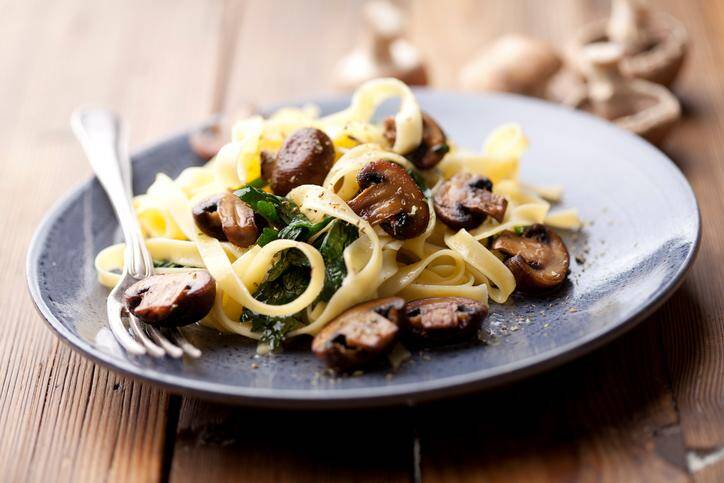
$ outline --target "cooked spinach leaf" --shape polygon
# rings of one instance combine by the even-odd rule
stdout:
[[[332,220],[329,216],[317,223],[312,223],[298,208],[294,203],[286,198],[267,193],[252,186],[247,186],[235,192],[237,196],[248,204],[255,212],[264,217],[277,233],[265,229],[256,243],[262,246],[277,238],[305,241],[325,227]]]
[[[347,274],[346,266],[344,262],[343,253],[347,246],[348,246],[359,237],[358,230],[355,226],[340,220],[335,220],[330,229],[325,235],[317,248],[320,252],[324,260],[325,266],[325,281],[324,286],[317,300],[328,301],[340,287],[344,278]]]

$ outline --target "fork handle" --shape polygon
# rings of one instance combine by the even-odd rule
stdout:
[[[149,277],[153,272],[153,261],[145,245],[137,219],[131,207],[131,167],[126,148],[127,141],[126,130],[123,122],[114,112],[101,108],[80,108],[71,115],[71,126],[83,149],[99,181],[105,190],[117,216],[126,244],[124,270],[137,278]]]

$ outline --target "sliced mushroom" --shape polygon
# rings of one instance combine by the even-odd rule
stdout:
[[[429,169],[438,164],[449,151],[446,136],[444,132],[431,116],[423,112],[422,114],[423,128],[421,144],[416,149],[405,155],[414,165],[420,169]],[[396,127],[394,117],[387,117],[383,123],[385,137],[393,146],[396,138]]]
[[[398,297],[389,297],[361,304],[349,309],[334,319],[316,335],[312,343],[312,349],[315,355],[331,367],[342,370],[346,370],[362,366],[374,361],[391,349],[398,336],[398,324],[405,301]]]
[[[541,40],[517,34],[508,34],[499,38],[481,52],[461,71],[460,80],[463,87],[470,90],[481,91],[496,91],[517,93],[525,95],[543,97],[545,93],[547,84],[562,66],[562,62],[556,50],[549,44]]]
[[[516,281],[517,289],[531,293],[547,291],[555,288],[561,285],[567,277],[569,269],[569,253],[563,241],[553,230],[541,224],[536,224],[526,228],[521,236],[509,231],[504,232],[493,242],[492,249],[497,250],[508,257],[504,263],[512,272]]]
[[[222,241],[228,241],[240,247],[247,247],[255,243],[258,236],[258,229],[255,219],[255,215],[250,206],[231,193],[225,193],[212,196],[201,201],[193,207],[192,212],[197,227],[205,234]]]
[[[412,339],[420,342],[439,343],[452,342],[462,340],[477,332],[488,313],[488,307],[480,302],[464,297],[436,297],[417,300],[406,303],[404,310],[406,331]]]
[[[424,195],[410,175],[399,165],[389,161],[380,160],[368,163],[359,173],[357,178],[361,191],[352,199],[348,201],[350,208],[361,217],[373,225],[378,224],[388,233],[398,239],[406,239],[413,238],[423,233],[427,227],[429,220],[429,208]]]
[[[504,197],[492,193],[493,185],[489,179],[479,175],[464,172],[457,174],[440,186],[435,193],[433,200],[436,214],[442,222],[454,229],[470,229],[480,225],[485,220],[486,216],[490,216],[499,222],[503,220],[507,206],[507,201]]]
[[[321,185],[334,162],[335,152],[331,139],[322,131],[311,127],[297,129],[288,137],[274,158],[267,152],[262,159],[262,170],[274,193],[283,196],[296,187],[306,184],[312,184]]]
[[[393,76],[409,85],[424,85],[428,83],[427,71],[418,51],[404,36],[405,19],[402,11],[389,1],[367,1],[363,8],[363,17],[366,27],[362,41],[358,47],[344,56],[337,65],[335,69],[336,84],[343,89],[354,89],[364,82],[373,79]]]
[[[610,120],[618,125],[643,137],[654,144],[660,143],[680,117],[680,105],[674,95],[663,86],[642,80],[625,78],[620,71],[620,62],[622,58],[622,50],[619,45],[611,43],[599,43],[586,46],[582,54],[585,61],[585,72],[588,87],[586,96],[578,101],[575,106]]]
[[[197,226],[204,234],[222,241],[227,240],[223,230],[220,217],[218,211],[218,205],[221,198],[227,195],[222,193],[208,197],[194,205],[192,209],[192,215]]]
[[[684,61],[688,43],[688,34],[683,24],[673,17],[663,12],[653,11],[642,0],[613,0],[610,18],[596,21],[585,26],[577,33],[566,49],[569,63],[583,74],[584,68],[582,56],[582,49],[589,44],[609,41],[620,45],[625,56],[621,62],[621,73],[628,78],[645,80],[666,86],[671,85],[680,71]]]
[[[254,212],[250,206],[233,194],[226,194],[220,200],[218,204],[218,213],[223,231],[227,239],[232,243],[243,248],[250,246],[255,243],[259,233],[255,220],[255,216]]]
[[[213,306],[216,293],[216,285],[214,280],[208,272],[204,270],[190,272],[172,273],[152,276],[139,281],[129,287],[124,293],[127,310],[141,320],[151,325],[163,327],[176,327],[190,324],[199,320],[206,316]]]

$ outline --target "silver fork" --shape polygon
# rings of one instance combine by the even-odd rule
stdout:
[[[147,354],[156,357],[170,356],[178,359],[185,354],[194,358],[200,357],[201,351],[190,343],[178,329],[168,329],[164,335],[159,329],[143,323],[124,308],[123,295],[128,286],[154,274],[153,261],[142,238],[140,227],[131,207],[132,190],[131,183],[131,166],[127,151],[127,133],[122,121],[114,112],[97,108],[80,108],[71,115],[71,125],[98,179],[105,190],[116,213],[126,244],[125,260],[121,279],[109,295],[107,301],[107,314],[110,328],[117,341],[128,353],[140,355]],[[124,316],[128,321],[128,329],[123,321]]]

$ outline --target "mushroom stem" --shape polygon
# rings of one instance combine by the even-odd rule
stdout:
[[[670,91],[664,87],[648,81],[625,78],[620,71],[620,63],[623,53],[621,45],[610,43],[597,43],[584,46],[582,68],[588,83],[587,97],[580,100],[577,107],[590,111],[615,123],[621,127],[637,134],[655,144],[661,141],[680,116],[680,107],[678,101]]]
[[[363,15],[366,31],[360,45],[341,59],[336,68],[336,83],[343,88],[355,88],[365,81],[380,77],[395,77],[410,85],[427,85],[427,73],[417,50],[410,42],[403,38],[405,23],[403,12],[391,2],[384,0],[372,0],[364,4]]]
[[[649,8],[646,0],[612,0],[611,14],[607,26],[607,33],[610,40],[621,45],[627,55],[635,54],[646,50],[650,42],[650,35],[648,31],[647,24],[649,13]]]
[[[611,43],[597,43],[584,47],[584,54],[586,61],[584,66],[588,84],[588,95],[594,111],[598,114],[610,120],[625,115],[625,111],[630,110],[633,106],[629,105],[630,97],[632,93],[626,81],[621,74],[618,66],[623,56],[623,50],[619,45]]]

